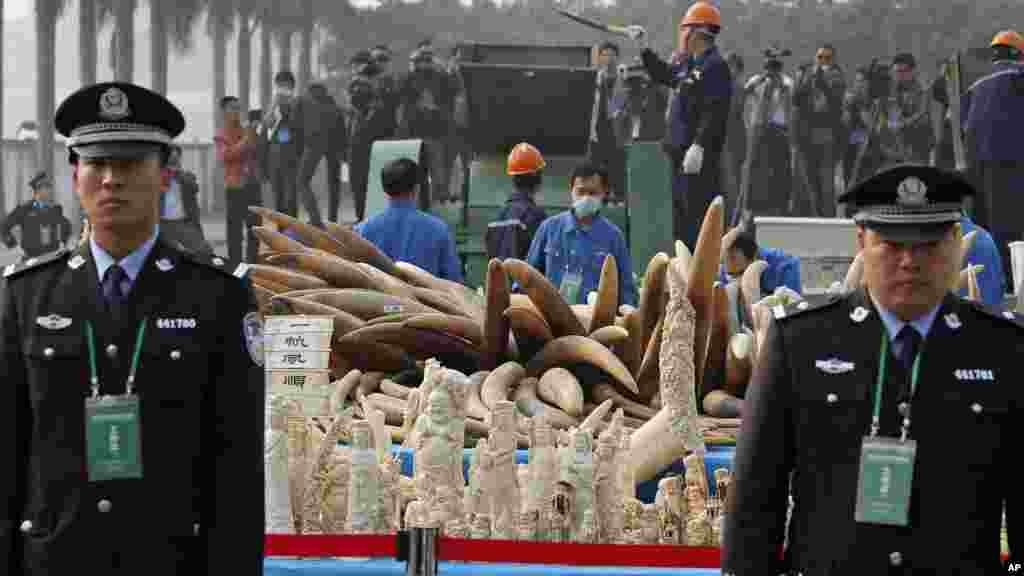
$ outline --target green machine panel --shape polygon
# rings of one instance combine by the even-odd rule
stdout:
[[[660,251],[674,256],[674,241],[672,221],[672,202],[671,167],[659,142],[641,142],[627,146],[627,200],[629,208],[627,237],[635,275],[642,276],[650,259]]]

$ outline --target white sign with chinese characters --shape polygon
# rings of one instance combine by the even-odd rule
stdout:
[[[301,404],[304,416],[321,416],[329,414],[330,380],[330,373],[326,370],[266,370],[266,388],[269,395],[281,396],[290,400],[296,400]]]
[[[331,341],[333,334],[333,318],[326,316],[284,315],[286,316],[266,316],[264,324],[264,343],[267,393],[299,401],[306,417],[326,415],[329,410]]]

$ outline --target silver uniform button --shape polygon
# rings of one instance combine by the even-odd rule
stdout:
[[[26,520],[21,523],[20,528],[21,533],[29,533],[33,528],[33,524],[30,520]]]
[[[171,350],[170,356],[172,360],[178,360],[180,359],[182,354],[181,354],[180,350]]]
[[[197,536],[199,535],[200,529],[200,525],[199,523],[195,523],[193,529],[194,527],[194,535]]]
[[[829,393],[826,397],[826,401],[831,404],[836,403],[838,400],[838,395],[834,393]]]
[[[118,348],[115,344],[110,344],[105,349],[107,356],[112,359],[117,357],[118,352]]]
[[[110,500],[106,499],[101,499],[97,504],[98,511],[102,513],[106,513],[110,512],[112,508],[112,504]]]
[[[982,405],[978,403],[975,403],[971,405],[971,409],[975,414],[979,414],[981,413],[983,409]]]
[[[890,564],[893,566],[901,566],[903,562],[902,554],[897,551],[890,553],[889,558]]]
[[[55,351],[53,347],[48,347],[44,349],[43,353],[45,358],[51,358],[55,355]]]

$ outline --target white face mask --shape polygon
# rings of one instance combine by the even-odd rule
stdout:
[[[588,195],[574,199],[572,207],[574,214],[579,218],[587,218],[595,216],[600,211],[602,202],[598,197]]]
[[[287,99],[293,97],[294,93],[293,89],[286,87],[279,87],[281,86],[275,88],[275,95],[282,99]]]

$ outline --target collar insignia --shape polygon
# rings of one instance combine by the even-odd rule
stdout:
[[[60,316],[56,314],[52,314],[50,315],[37,317],[36,322],[41,327],[51,330],[61,330],[71,325],[73,319]]]
[[[855,364],[851,362],[842,361],[836,358],[832,358],[827,360],[819,360],[815,362],[815,366],[824,373],[834,375],[849,372],[854,370]]]
[[[68,265],[72,270],[76,270],[84,264],[86,260],[81,254],[77,254],[68,261]]]
[[[859,306],[853,310],[850,317],[855,323],[860,323],[864,321],[867,317],[869,313],[867,309],[862,306]]]
[[[17,267],[15,263],[14,263],[7,265],[4,269],[3,274],[4,278],[10,275],[15,271],[16,267]]]
[[[958,329],[963,325],[959,318],[955,313],[951,313],[944,316],[944,320],[949,328],[954,330]]]
[[[156,261],[156,266],[159,270],[163,272],[167,272],[174,269],[174,264],[167,258],[162,258]]]
[[[113,121],[120,120],[127,117],[131,114],[126,94],[117,87],[111,87],[100,96],[99,107],[99,113],[102,118]]]

